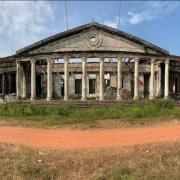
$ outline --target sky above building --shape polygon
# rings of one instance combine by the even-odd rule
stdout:
[[[67,6],[68,28],[71,28],[95,21],[109,26],[117,28],[120,17],[120,23],[119,29],[139,37],[163,48],[169,51],[171,54],[180,55],[180,1],[120,1],[95,1],[70,1],[66,1]],[[59,32],[65,31],[67,29],[65,5],[65,1],[0,1],[0,57],[10,55],[14,53],[19,49],[37,41]],[[119,7],[120,9],[120,16],[119,15]]]

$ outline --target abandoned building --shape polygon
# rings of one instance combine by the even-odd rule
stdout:
[[[15,55],[8,57],[0,58],[0,93],[2,98],[35,100],[36,99],[62,99],[66,100],[75,99],[87,100],[92,98],[102,100],[110,98],[119,100],[129,98],[136,99],[143,98],[147,98],[151,99],[158,98],[178,97],[180,93],[180,57],[171,55],[165,50],[159,47],[139,38],[122,31],[97,23],[89,23],[76,28],[65,31],[49,37],[17,51]]]

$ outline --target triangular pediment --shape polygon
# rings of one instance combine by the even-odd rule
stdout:
[[[38,42],[30,46],[19,51],[17,52],[20,53],[26,52],[27,54],[50,53],[66,52],[99,51],[108,51],[125,52],[142,53],[146,53],[155,54],[160,53],[160,49],[153,48],[152,44],[148,44],[147,42],[134,37],[133,36],[126,33],[123,34],[122,32],[116,31],[111,30],[111,28],[107,29],[102,27],[95,24],[96,25],[86,26],[82,27],[67,31],[67,32],[55,35],[44,40]]]

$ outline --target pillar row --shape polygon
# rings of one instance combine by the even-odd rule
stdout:
[[[154,70],[154,66],[155,60],[153,57],[151,60],[151,69],[150,82],[150,89],[149,87],[150,92],[149,99],[154,99],[154,75],[155,77]]]
[[[117,61],[117,100],[122,100],[122,58],[118,58]]]
[[[139,58],[135,58],[134,61],[135,64],[134,69],[134,98],[132,99],[136,100],[139,99],[138,90],[138,86],[139,72]]]
[[[52,99],[52,61],[50,57],[48,60],[47,58],[47,99],[48,101]]]
[[[169,96],[169,59],[166,59],[165,62],[165,84],[164,88],[165,86],[164,93],[164,97],[166,100]]]
[[[83,101],[87,100],[87,78],[86,65],[86,61],[87,61],[85,57],[83,57],[82,60],[82,96],[81,100]]]
[[[99,99],[100,101],[104,100],[104,58],[102,57],[100,57],[100,93],[99,91],[100,95],[99,93]]]
[[[36,80],[35,65],[36,61],[34,60],[35,59],[31,60],[31,100],[35,100],[36,98]]]
[[[21,66],[22,70],[22,98],[25,99],[27,95],[26,84],[26,75],[25,70],[23,66]]]
[[[20,99],[20,63],[18,60],[16,63],[16,95],[17,99]],[[4,90],[3,86],[4,88],[4,83],[3,85],[2,87]],[[2,80],[3,84],[4,82],[4,80]]]
[[[69,100],[69,61],[68,57],[65,57],[64,60],[64,99],[65,101]]]

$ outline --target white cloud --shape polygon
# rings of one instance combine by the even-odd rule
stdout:
[[[37,39],[40,33],[46,33],[49,31],[48,27],[48,23],[54,20],[54,14],[52,5],[49,2],[45,1],[0,1],[0,36],[6,36],[10,38],[13,32],[16,43],[21,44],[21,46],[29,43],[32,42]]]
[[[120,26],[122,25],[129,24],[135,25],[140,23],[144,21],[148,21],[160,18],[165,16],[173,12],[180,4],[179,2],[175,1],[150,1],[146,2],[137,2],[133,4],[133,10],[131,10],[127,11],[127,14],[123,14],[121,17]],[[118,18],[117,16],[113,19],[108,19],[103,22],[104,24],[109,26],[111,27],[118,28]]]
[[[113,18],[115,19],[110,20],[106,20],[102,23],[104,24],[111,27],[116,28],[118,28],[119,21],[119,18],[117,17]],[[120,26],[124,23],[123,19],[120,19],[120,25],[119,26]]]
[[[143,21],[148,21],[156,19],[162,17],[171,13],[178,7],[180,3],[175,1],[154,1],[150,2],[147,2],[143,4],[143,9],[141,11],[135,10],[137,11],[130,11],[129,10],[128,15],[130,17],[126,18],[126,22],[130,23],[131,24],[137,24]]]

